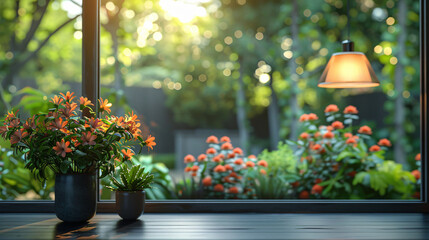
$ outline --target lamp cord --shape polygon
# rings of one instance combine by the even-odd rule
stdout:
[[[350,40],[350,13],[349,15],[350,9],[350,0],[347,0],[347,40]]]

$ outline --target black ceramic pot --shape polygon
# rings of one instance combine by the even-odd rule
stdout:
[[[84,222],[90,219],[95,215],[96,209],[96,175],[95,174],[57,174],[55,181],[55,210],[57,217],[65,222]]]
[[[126,191],[117,191],[116,194],[116,208],[117,212],[120,216],[122,218],[125,220],[135,220],[140,217],[140,215],[144,212],[145,198],[145,191],[128,192]]]

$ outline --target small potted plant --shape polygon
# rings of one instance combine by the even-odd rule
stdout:
[[[122,162],[134,155],[129,145],[137,143],[141,146],[152,148],[155,144],[154,137],[150,136],[145,140],[142,139],[139,120],[134,113],[119,117],[111,114],[110,108],[112,104],[106,99],[99,99],[99,107],[84,97],[80,97],[77,104],[74,100],[74,93],[67,92],[53,97],[50,102],[49,112],[37,114],[25,120],[20,118],[17,113],[10,111],[0,127],[0,136],[10,141],[11,147],[16,151],[24,153],[26,167],[40,180],[45,181],[47,171],[51,171],[56,174],[55,185],[55,211],[58,218],[67,222],[85,222],[94,216],[96,209],[96,175],[97,169],[101,170],[101,178],[115,171],[117,161]],[[90,117],[82,116],[84,111],[89,113]],[[96,118],[96,111],[100,114],[100,118]]]
[[[136,220],[144,211],[145,197],[145,193],[144,189],[151,188],[150,184],[153,182],[154,176],[148,172],[144,172],[145,168],[138,165],[133,166],[130,168],[124,163],[120,168],[119,173],[119,177],[118,179],[111,175],[110,174],[111,186],[106,186],[106,187],[116,192],[116,209],[119,215],[125,220]]]

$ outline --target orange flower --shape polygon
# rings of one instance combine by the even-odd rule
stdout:
[[[296,182],[291,183],[291,186],[295,188],[299,186],[300,184],[300,182],[298,181],[294,181]]]
[[[345,133],[344,136],[346,138],[352,138],[353,136],[353,134],[351,133]]]
[[[378,143],[378,145],[383,146],[390,147],[392,146],[390,141],[388,139],[384,138],[385,139],[380,139]]]
[[[248,158],[251,159],[256,159],[256,156],[254,155],[249,155]]]
[[[231,165],[227,164],[224,166],[226,170],[228,170],[232,171],[233,169],[233,167]]]
[[[69,141],[65,142],[63,138],[61,141],[62,142],[57,142],[55,147],[52,148],[56,151],[56,154],[63,157],[63,159],[66,155],[68,153],[72,152],[72,149],[68,147],[70,144],[70,142]]]
[[[319,178],[318,178],[316,179],[315,179],[314,183],[317,184],[321,183],[322,181],[323,183],[323,180]]]
[[[109,108],[113,105],[110,103],[109,103],[107,99],[104,100],[101,98],[98,100],[100,104],[100,109],[99,107],[100,112],[106,111],[106,112],[110,114],[111,113],[111,109]]]
[[[82,133],[82,138],[81,136],[82,144],[83,145],[94,145],[96,144],[94,140],[98,137],[96,135],[92,135],[91,131],[86,133]]]
[[[312,189],[311,193],[314,194],[321,194],[323,190],[323,187],[317,184],[315,184],[312,188]]]
[[[309,134],[305,132],[304,132],[300,134],[300,138],[305,140],[309,138]]]
[[[199,170],[199,166],[197,165],[195,165],[191,167],[191,169],[194,173],[195,172]]]
[[[224,136],[219,140],[222,142],[231,142],[231,139],[229,137],[225,136]]]
[[[89,119],[85,122],[85,128],[90,127],[94,129],[98,129],[102,124],[102,122],[97,118],[93,118],[93,117]]]
[[[145,141],[146,146],[149,148],[151,148],[151,150],[153,150],[153,146],[156,146],[155,137],[154,137],[150,135],[149,135]]]
[[[198,161],[201,162],[206,160],[207,156],[204,154],[200,154],[198,157]]]
[[[332,123],[331,126],[336,129],[343,129],[344,127],[343,123],[339,121],[336,121]]]
[[[223,192],[224,190],[224,186],[221,184],[216,184],[214,187],[214,191],[219,192]]]
[[[196,177],[197,175],[197,173],[196,172],[192,172],[191,175],[192,177]]]
[[[358,111],[356,107],[351,105],[347,106],[344,110],[344,114],[358,114]]]
[[[206,140],[206,143],[211,143],[218,144],[219,142],[217,137],[212,135],[213,136],[209,136]]]
[[[237,159],[233,162],[237,165],[239,165],[243,164],[243,161],[240,157],[239,159]]]
[[[242,149],[237,147],[238,148],[234,148],[233,152],[239,155],[243,155],[243,153]]]
[[[16,118],[17,119],[12,119],[14,120],[10,121],[9,126],[9,128],[14,128],[19,127],[20,123],[20,119]]]
[[[76,103],[71,103],[71,104],[67,102],[65,106],[66,107],[59,110],[62,114],[64,116],[67,118],[72,117],[70,116],[74,116],[76,115],[74,111],[76,109],[77,105]]]
[[[308,115],[306,114],[304,114],[300,116],[299,121],[302,122],[310,120],[309,119]]]
[[[131,157],[135,154],[129,149],[122,149],[121,151],[123,154],[124,159],[127,160],[131,159]]]
[[[56,105],[60,105],[62,102],[63,100],[64,99],[56,95],[52,98],[51,97],[51,102],[55,104]]]
[[[319,144],[314,144],[316,145],[313,145],[312,149],[316,151],[323,149],[321,148],[323,147]]]
[[[365,125],[365,126],[360,127],[358,131],[358,133],[370,135],[372,134],[372,132],[371,128]]]
[[[313,120],[317,120],[318,118],[319,117],[315,114],[313,113],[309,113],[311,114],[308,114],[308,120],[312,121]]]
[[[261,160],[257,162],[257,165],[260,166],[264,167],[268,167],[268,165],[267,161],[263,160]]]
[[[35,118],[36,116],[35,115],[30,119],[31,118],[27,119],[27,121],[23,124],[23,128],[27,130],[30,129],[35,129],[36,127],[36,123]]]
[[[224,150],[229,150],[233,149],[233,147],[231,143],[227,142],[226,141],[223,145],[222,143],[221,149]]]
[[[221,165],[217,165],[214,169],[214,172],[225,172],[226,170],[226,168],[225,167]]]
[[[67,121],[63,121],[62,118],[59,118],[55,119],[55,122],[51,122],[49,129],[59,130],[63,130],[67,124],[68,123]]]
[[[210,186],[212,185],[212,178],[210,176],[206,176],[208,177],[205,177],[202,181],[203,186],[207,186],[205,187]]]
[[[208,148],[210,149],[207,149],[206,153],[209,154],[216,154],[217,150],[216,152],[216,149],[212,148]]]
[[[264,169],[260,169],[260,173],[264,175],[266,175],[266,170]]]
[[[251,161],[247,161],[246,164],[247,167],[254,167],[255,165],[255,163]]]
[[[74,92],[70,93],[68,90],[65,96],[63,93],[60,93],[66,101],[66,102],[70,102],[74,98],[76,97],[72,95],[74,95]]]
[[[414,170],[410,173],[416,178],[414,179],[419,180],[421,178],[421,174],[419,170]]]
[[[17,130],[12,136],[11,134],[10,141],[11,145],[15,144],[21,141],[24,137],[28,136],[28,133],[23,130],[25,129],[19,129],[21,130]]]
[[[319,136],[321,135],[320,132],[316,132],[314,135],[315,138],[321,137]]]
[[[334,138],[335,135],[333,135],[335,134],[329,131],[327,132],[323,135],[323,138],[331,139]]]
[[[351,137],[352,138],[349,138],[346,140],[346,144],[356,144],[357,143],[355,139]]]
[[[374,145],[370,147],[369,150],[371,152],[375,152],[380,151],[380,147],[378,145]]]
[[[90,105],[94,106],[93,105],[91,101],[87,99],[89,98],[81,96],[79,100],[80,100],[80,105],[86,106],[90,106]]]
[[[309,192],[305,190],[303,191],[299,194],[299,198],[302,199],[308,199],[309,197]]]
[[[212,160],[214,162],[220,163],[222,160],[222,158],[218,155],[219,156],[215,156]]]
[[[185,156],[184,159],[184,163],[188,163],[195,162],[195,157],[192,155],[189,154]]]
[[[189,172],[193,169],[191,167],[187,167],[183,170],[186,172]]]
[[[328,105],[325,109],[325,113],[336,112],[340,111],[339,110],[338,106],[334,104],[332,104]]]
[[[238,194],[239,192],[238,188],[236,187],[230,187],[229,189],[229,193],[234,194]]]
[[[234,158],[235,157],[235,153],[228,153],[227,157],[230,158]]]
[[[421,155],[419,152],[415,157],[416,162],[417,161],[421,161]]]

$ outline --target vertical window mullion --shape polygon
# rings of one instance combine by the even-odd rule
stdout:
[[[88,98],[90,101],[94,103],[94,110],[98,116],[98,104],[97,100],[100,95],[100,66],[99,62],[100,50],[100,20],[99,16],[100,4],[100,0],[82,0],[82,31],[83,35],[82,42],[82,95]],[[98,171],[97,173],[97,201],[100,201],[99,192],[99,186]],[[83,114],[88,117],[92,115],[86,110]]]

